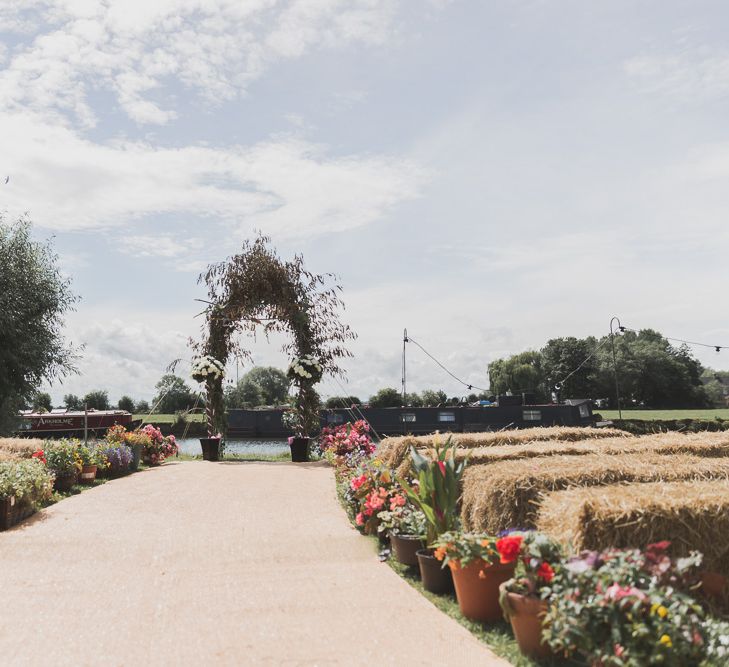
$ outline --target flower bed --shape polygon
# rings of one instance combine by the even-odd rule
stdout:
[[[716,479],[729,479],[729,459],[678,455],[669,457],[658,454],[645,453],[610,456],[591,455],[579,456],[558,456],[473,466],[465,473],[461,516],[467,530],[494,532],[514,527],[534,528],[540,500],[544,494],[572,487],[604,486],[628,482],[647,482]]]

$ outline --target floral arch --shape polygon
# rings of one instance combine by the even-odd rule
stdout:
[[[282,261],[273,248],[269,237],[260,235],[253,241],[244,242],[241,252],[223,262],[210,265],[197,281],[206,285],[208,297],[202,341],[193,343],[193,348],[198,355],[216,360],[224,367],[231,356],[250,359],[250,353],[239,344],[240,334],[254,335],[262,329],[265,334],[281,332],[291,335],[281,349],[292,359],[288,375],[297,388],[292,427],[298,436],[305,437],[319,426],[318,396],[313,386],[326,374],[342,376],[339,360],[352,356],[345,346],[346,342],[357,337],[350,327],[339,320],[339,311],[345,307],[340,297],[341,288],[333,274],[316,275],[305,269],[302,255],[297,255],[290,261]],[[226,427],[222,373],[211,373],[204,378],[207,400],[208,434],[225,433]]]

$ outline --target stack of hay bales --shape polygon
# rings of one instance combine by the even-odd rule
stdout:
[[[707,481],[687,481],[613,485],[604,487],[578,488],[554,492],[543,499],[536,523],[538,528],[578,550],[587,549],[599,550],[608,547],[639,547],[668,538],[672,544],[672,556],[684,556],[695,550],[703,551],[705,568],[729,576],[729,481],[722,480]]]
[[[398,474],[407,474],[410,466],[410,447],[420,450],[432,449],[436,443],[444,443],[450,437],[461,449],[470,450],[504,446],[529,445],[535,443],[573,442],[612,438],[633,438],[632,434],[616,429],[602,429],[579,427],[537,427],[526,429],[517,429],[495,432],[473,433],[446,433],[421,436],[386,437],[380,444],[377,455],[388,466],[397,470]]]
[[[464,478],[464,489],[462,501],[462,520],[467,529],[494,533],[507,528],[535,528],[539,502],[544,494],[574,487],[590,487],[633,482],[647,483],[651,482],[691,480],[729,479],[729,458],[716,458],[677,454],[673,456],[651,452],[613,455],[593,454],[578,456],[556,456],[479,465],[467,468]]]

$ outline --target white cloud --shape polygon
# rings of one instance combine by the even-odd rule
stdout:
[[[11,213],[29,211],[34,222],[50,230],[91,229],[127,224],[129,220],[161,213],[174,213],[220,220],[237,225],[243,234],[257,228],[290,237],[356,227],[374,221],[400,201],[416,196],[426,174],[411,161],[386,155],[330,157],[323,147],[290,138],[264,142],[251,146],[161,148],[141,142],[92,143],[69,128],[48,124],[28,114],[0,114],[0,143],[3,147],[3,169],[11,175],[11,183],[3,189],[5,203]]]
[[[635,56],[624,63],[624,69],[627,75],[636,82],[642,91],[646,93],[664,95],[682,102],[701,103],[729,95],[729,55],[725,52],[708,52],[703,49],[672,54]]]
[[[103,4],[76,0],[48,0],[34,3],[14,3],[0,11],[0,17],[9,30],[40,33],[15,51],[6,68],[0,75],[0,103],[6,110],[29,108],[39,113],[54,115],[69,113],[84,126],[94,126],[96,117],[87,98],[96,89],[110,90],[129,117],[141,124],[165,124],[177,115],[175,109],[149,98],[148,92],[167,88],[171,80],[198,91],[209,105],[244,94],[250,82],[276,61],[299,57],[318,48],[339,48],[348,44],[381,44],[389,37],[398,2],[391,0],[291,0],[282,3],[271,0],[118,0]]]
[[[170,236],[158,235],[126,235],[117,239],[125,253],[143,257],[177,258],[199,249],[203,244],[202,240],[195,238],[181,239]]]

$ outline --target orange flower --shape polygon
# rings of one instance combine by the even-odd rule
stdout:
[[[434,556],[437,560],[441,561],[445,558],[446,552],[446,551],[445,547],[438,547],[434,552]]]

